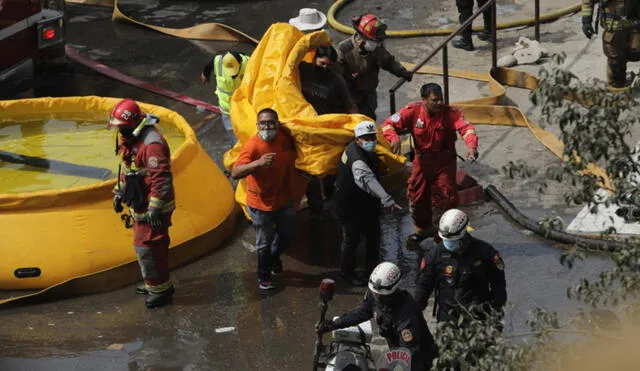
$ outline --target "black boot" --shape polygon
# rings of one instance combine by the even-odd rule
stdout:
[[[358,287],[362,287],[366,286],[367,283],[362,279],[356,276],[357,275],[353,272],[349,272],[349,273],[345,272],[341,272],[341,276],[343,279],[345,281],[350,285]]]
[[[431,229],[419,230],[412,234],[408,236],[406,241],[407,249],[412,250],[416,250],[420,248],[422,241],[428,238],[435,236],[435,231],[432,227]]]
[[[491,41],[492,37],[491,31],[489,30],[484,30],[478,33],[477,34],[478,39],[482,40],[483,41]]]
[[[142,284],[137,286],[135,290],[136,295],[142,295],[144,296],[149,295],[149,291],[146,289],[146,285],[144,283]]]
[[[175,292],[173,285],[170,288],[160,293],[156,294],[150,292],[145,300],[145,304],[147,308],[153,308],[162,306],[168,304],[172,302],[172,298]]]
[[[461,36],[457,38],[452,42],[453,47],[460,49],[462,49],[468,51],[474,51],[475,49],[474,47],[470,35],[469,37],[463,36]]]

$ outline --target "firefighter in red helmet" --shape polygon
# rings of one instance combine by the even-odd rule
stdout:
[[[133,220],[134,244],[144,283],[136,288],[136,294],[146,295],[145,304],[149,309],[171,303],[174,290],[170,277],[168,254],[170,240],[168,229],[171,224],[171,216],[175,207],[174,192],[170,162],[170,149],[165,139],[155,126],[160,121],[157,116],[143,113],[137,103],[131,99],[124,99],[113,108],[108,125],[117,128],[121,137],[117,142],[116,153],[121,156],[122,162],[119,168],[119,179],[114,191],[113,207],[117,214],[123,211],[122,203],[128,206],[130,216]]]
[[[396,76],[405,78],[409,82],[412,77],[411,72],[405,69],[383,45],[383,41],[386,37],[386,24],[372,14],[352,18],[352,22],[355,32],[352,37],[341,42],[337,47],[339,67],[350,88],[352,97],[355,99],[359,112],[375,120],[376,119],[377,97],[376,91],[379,81],[378,76],[380,68],[388,71]]]

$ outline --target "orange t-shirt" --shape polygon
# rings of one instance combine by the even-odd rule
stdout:
[[[247,205],[258,210],[271,211],[277,210],[287,205],[293,198],[291,187],[291,177],[294,170],[296,154],[292,138],[284,130],[279,130],[276,136],[272,142],[268,142],[256,135],[249,139],[243,146],[242,151],[235,165],[244,165],[260,159],[262,155],[269,153],[277,153],[270,166],[255,169],[253,173],[246,177]]]

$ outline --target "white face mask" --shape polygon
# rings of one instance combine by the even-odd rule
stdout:
[[[380,46],[380,42],[378,42],[370,40],[366,40],[364,45],[364,49],[369,52],[371,52],[373,51]]]
[[[268,142],[272,141],[275,137],[277,133],[277,129],[268,129],[266,130],[259,130],[258,135],[264,140]]]

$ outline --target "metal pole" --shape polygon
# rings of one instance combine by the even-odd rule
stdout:
[[[396,90],[391,89],[389,92],[390,100],[390,115],[393,115],[396,111],[395,91]]]
[[[492,35],[492,70],[495,70],[497,67],[497,15],[496,8],[497,8],[495,0],[493,0],[493,4],[491,7],[491,13],[492,31],[491,29]]]
[[[443,72],[443,76],[444,96],[444,102],[447,106],[449,103],[449,82],[448,49],[446,44],[442,50],[442,54],[443,62],[442,60]]]
[[[540,2],[539,0],[535,0],[535,39],[536,41],[540,41]]]

